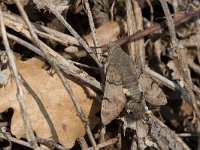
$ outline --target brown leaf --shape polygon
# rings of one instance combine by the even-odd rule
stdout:
[[[125,34],[127,30],[127,26],[126,22],[108,22],[104,24],[96,29],[96,34],[97,40],[100,46],[101,45],[108,44],[109,42],[113,42],[117,40],[120,35]],[[84,38],[87,42],[90,47],[94,46],[94,44],[93,39],[91,34],[84,36]],[[78,47],[76,46],[68,46],[65,51],[69,52],[78,51]]]
[[[27,111],[34,131],[38,137],[46,139],[52,139],[62,144],[68,148],[71,148],[74,144],[75,140],[80,137],[84,136],[85,130],[83,125],[77,114],[74,106],[70,97],[67,92],[64,88],[62,84],[57,75],[51,76],[44,70],[42,68],[43,62],[35,58],[30,59],[30,60],[23,62],[18,59],[16,61],[17,66],[19,71],[21,75],[24,80],[24,94],[27,107]],[[10,108],[14,108],[14,112],[11,123],[11,131],[17,138],[21,138],[25,133],[21,116],[19,105],[17,101],[16,95],[17,91],[14,79],[11,81],[10,79],[6,87],[0,89],[0,95],[1,99],[0,104],[0,113]],[[89,96],[87,91],[82,87],[73,81],[68,79],[67,80],[75,93],[84,112],[86,116],[91,116],[94,124],[98,121],[94,116],[94,112],[91,111],[91,108],[95,106],[91,96]],[[98,111],[97,106],[94,110]]]
[[[123,34],[122,31],[127,31],[127,26],[126,22],[108,22],[104,24],[98,28],[97,28],[96,32],[96,36],[99,44],[101,45],[106,44],[110,42],[116,41],[120,35],[121,34]],[[84,37],[84,38],[90,46],[94,46],[91,34]]]

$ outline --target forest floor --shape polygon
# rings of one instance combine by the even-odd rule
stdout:
[[[126,150],[138,150],[157,149],[162,150],[171,149],[179,150],[200,149],[200,0],[82,0],[2,0],[0,7],[0,101],[0,149],[24,150],[29,149],[54,149],[63,150],[70,149],[75,150],[79,149]]]

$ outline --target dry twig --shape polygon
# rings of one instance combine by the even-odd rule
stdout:
[[[82,109],[80,106],[80,105],[77,98],[72,90],[70,86],[67,82],[62,73],[57,67],[56,65],[55,67],[56,71],[62,82],[65,88],[69,94],[73,102],[75,107],[78,114],[78,115],[82,121],[84,125],[89,138],[91,142],[94,149],[94,150],[98,150],[98,148],[93,136],[90,128],[88,119],[86,118]]]
[[[183,59],[183,55],[182,57],[180,52],[179,54],[178,44],[177,43],[178,41],[176,37],[175,27],[174,22],[173,20],[170,12],[166,1],[164,0],[160,0],[161,4],[165,14],[167,21],[167,23],[169,30],[171,38],[172,46],[172,51],[171,51],[174,57],[178,57],[178,62],[181,69],[182,75],[185,83],[185,87],[188,92],[189,95],[191,99],[192,105],[196,114],[198,119],[197,120],[197,132],[200,133],[200,111],[198,107],[197,100],[196,102],[195,96],[193,92],[193,84],[191,79],[189,75],[188,74],[187,70],[187,66]],[[199,134],[199,138],[200,140],[200,136]],[[199,142],[199,146],[200,148],[200,144]]]
[[[65,46],[72,45],[79,45],[79,43],[75,38],[71,36],[60,32],[49,28],[42,25],[36,24],[37,23],[32,23],[34,30],[38,35],[48,40],[54,40]],[[30,38],[31,37],[27,29],[27,27],[25,23],[20,16],[15,15],[11,13],[5,12],[3,12],[4,20],[6,26],[22,34],[28,38]]]
[[[5,27],[4,23],[3,18],[1,7],[0,8],[0,16],[1,26],[1,30],[3,41],[7,54],[10,66],[13,72],[15,79],[17,87],[17,97],[19,104],[22,115],[22,117],[24,125],[25,128],[28,141],[33,148],[37,150],[39,147],[38,145],[33,131],[31,125],[26,108],[23,91],[23,86],[18,72],[17,69],[14,59],[14,55],[11,49],[10,48],[9,44]]]
[[[173,82],[168,79],[164,77],[158,73],[152,70],[148,67],[145,67],[144,72],[151,76],[152,78],[158,81],[169,88],[174,91],[178,90],[182,95],[184,97],[185,101],[191,105],[193,104],[191,104],[191,100],[188,96],[188,94],[185,89],[180,86],[174,82]]]
[[[105,146],[113,145],[118,142],[119,138],[120,137],[116,137],[116,138],[111,139],[97,145],[99,149],[102,148],[107,147]],[[93,148],[89,148],[88,150],[93,150]]]
[[[94,53],[90,48],[86,42],[84,40],[67,22],[60,14],[55,8],[55,6],[48,0],[44,0],[45,4],[52,12],[63,24],[69,31],[79,42],[85,49],[89,55],[93,58],[99,67],[102,68],[102,64],[101,63],[98,59]]]
[[[92,134],[91,130],[89,126],[88,120],[86,118],[78,101],[71,88],[65,79],[62,73],[56,64],[49,59],[48,54],[48,49],[51,49],[40,40],[39,39],[37,35],[32,27],[32,26],[22,6],[19,2],[18,0],[14,0],[17,6],[22,17],[27,25],[29,29],[29,31],[31,35],[32,41],[43,51],[41,51],[44,55],[44,57],[54,68],[59,77],[62,82],[63,85],[69,94],[75,107],[78,114],[78,115],[82,121],[84,125],[89,138],[95,150],[97,150],[96,143]]]
[[[171,38],[171,46],[170,51],[172,55],[176,58],[179,56],[179,52],[177,52],[178,48],[178,41],[176,37],[176,34],[174,22],[171,14],[166,0],[160,0],[161,6],[162,4],[163,11],[164,11],[167,22],[167,24]]]
[[[16,143],[23,146],[30,148],[32,148],[34,147],[29,144],[29,143],[19,139],[15,138],[14,137],[9,134],[11,133],[6,132],[4,133],[0,133],[0,138],[6,140],[8,140],[14,143]],[[68,149],[58,144],[53,141],[40,138],[37,137],[37,142],[41,144],[51,146],[49,147],[55,148],[59,150],[66,150]]]
[[[126,14],[127,12],[127,21],[128,35],[131,35],[137,32],[137,28],[136,24],[135,15],[133,11],[131,0],[125,0],[126,7],[127,9]],[[137,42],[133,42],[131,43],[130,44],[130,48],[129,52],[130,56],[135,63],[137,60],[137,53],[138,47]],[[138,61],[137,63],[139,63]]]
[[[143,25],[142,15],[142,11],[137,1],[138,0],[132,0],[134,11],[136,23],[137,29],[137,31],[140,31],[144,30]],[[139,58],[139,63],[142,69],[144,69],[145,65],[145,50],[144,43],[144,39],[140,39],[137,43],[138,47],[137,45],[137,54],[139,54],[138,57],[139,57],[138,60]]]
[[[62,69],[62,71],[69,75],[70,75],[80,80],[85,83],[86,83],[99,90],[102,91],[102,88],[99,82],[93,79],[93,78],[86,74],[84,72],[77,68],[68,61],[66,60],[57,53],[53,51],[48,51],[51,53],[49,54],[48,54],[50,61],[54,62],[54,63]],[[7,34],[9,39],[13,40],[27,48],[36,53],[42,57],[45,57],[41,50],[29,43],[11,34]]]
[[[146,0],[147,4],[149,5],[150,11],[150,17],[151,19],[150,18],[151,26],[153,24],[154,16],[154,12],[152,4],[150,0]]]
[[[166,21],[162,21],[164,22],[158,23],[160,24],[156,23],[150,27],[145,29],[146,30],[136,32],[136,33],[130,36],[128,36],[117,41],[113,42],[113,44],[122,45],[135,41],[139,40],[150,34],[163,28],[166,28],[167,26],[167,25]],[[200,12],[200,7],[195,9],[194,9],[188,12],[179,12],[172,15],[174,15],[174,19],[173,20],[175,25],[178,25],[199,14]],[[105,46],[100,46],[103,47]]]
[[[87,149],[88,149],[88,146],[86,140],[85,141],[84,137],[80,138],[77,139],[77,140],[82,150]]]
[[[96,48],[97,57],[99,60],[100,61],[101,61],[102,53],[101,49],[97,47],[99,47],[99,46],[96,36],[96,31],[94,23],[93,18],[90,7],[88,0],[83,0],[84,3],[86,8],[87,14],[89,19],[89,23],[92,34],[92,37],[94,45]]]
[[[182,145],[184,150],[191,150],[179,136],[175,133],[171,131],[171,129],[169,130],[172,132],[174,140],[175,138],[176,140],[176,141],[180,142]],[[169,129],[166,125],[157,118],[154,116],[153,115],[151,119],[157,124],[162,127],[164,127],[168,129]]]

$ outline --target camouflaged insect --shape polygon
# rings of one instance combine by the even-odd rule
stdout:
[[[104,97],[102,102],[101,115],[102,120],[103,124],[107,125],[108,124],[120,114],[124,107],[125,107],[128,112],[131,113],[135,114],[139,114],[140,117],[144,112],[144,108],[141,103],[143,99],[143,95],[141,90],[140,89],[138,81],[139,75],[140,77],[141,72],[140,68],[137,67],[130,58],[128,54],[123,51],[119,46],[110,46],[109,51],[106,74],[105,86],[104,93]],[[136,106],[137,108],[133,107]],[[137,118],[137,116],[134,117]]]

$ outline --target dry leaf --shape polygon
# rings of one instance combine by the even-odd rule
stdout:
[[[101,45],[108,44],[109,42],[113,42],[117,40],[119,36],[126,33],[127,29],[127,25],[126,22],[108,22],[104,24],[96,29],[96,34],[97,40],[100,46]],[[94,46],[93,39],[91,34],[84,36],[84,38],[87,42],[90,47]],[[70,46],[65,49],[66,52],[78,51],[78,47],[76,46]],[[125,33],[122,33],[123,30]]]
[[[120,31],[122,31],[126,32],[127,30],[127,26],[126,22],[108,22],[104,24],[98,28],[97,28],[96,32],[96,36],[99,44],[102,45],[118,40],[118,36],[121,34],[124,34]],[[91,34],[84,37],[84,38],[90,46],[94,46]]]
[[[22,77],[25,81],[24,86],[25,84],[26,90],[24,87],[24,94],[27,107],[27,111],[34,131],[38,137],[46,139],[52,139],[62,144],[68,148],[71,148],[74,144],[75,140],[80,137],[84,136],[85,132],[84,126],[81,121],[77,115],[75,108],[70,97],[67,92],[64,88],[62,84],[57,75],[51,76],[44,70],[42,68],[43,63],[41,60],[34,58],[24,62],[20,61],[17,57],[16,63],[19,71]],[[11,79],[6,86],[0,89],[0,113],[10,108],[14,108],[14,113],[11,122],[11,130],[12,134],[19,138],[23,137],[25,133],[22,120],[19,105],[16,96],[17,91],[14,80],[13,78],[11,82]],[[98,111],[98,108],[94,106],[94,102],[91,97],[85,89],[71,80],[67,79],[68,82],[72,88],[77,97],[82,108],[86,116],[92,117],[92,123],[97,123],[98,119],[94,117],[94,112],[91,111],[92,106],[96,108],[92,110]]]

